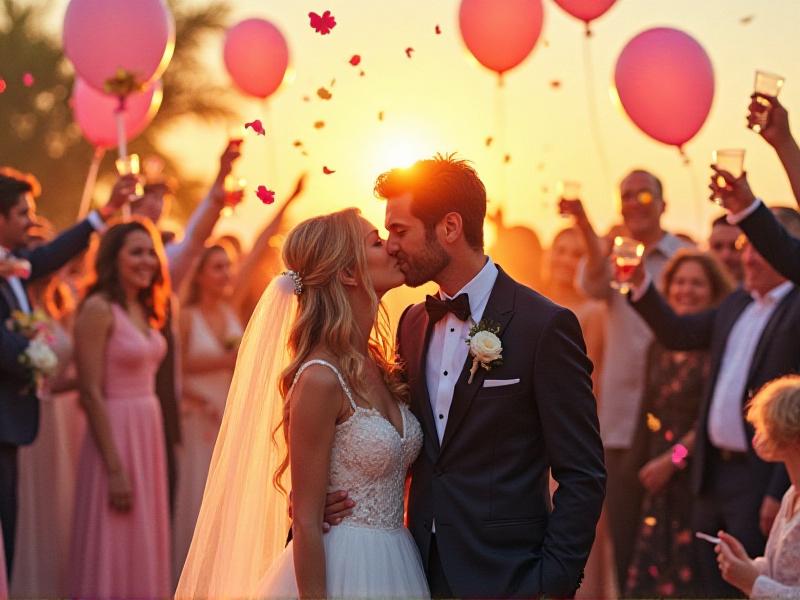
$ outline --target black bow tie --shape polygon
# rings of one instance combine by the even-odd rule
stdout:
[[[442,300],[436,297],[428,295],[425,301],[425,307],[432,324],[437,322],[446,316],[449,311],[461,321],[465,321],[469,318],[471,313],[468,294],[463,293],[453,299],[447,300]]]

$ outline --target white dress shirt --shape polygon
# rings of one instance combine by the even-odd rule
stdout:
[[[480,322],[497,278],[498,269],[489,257],[486,263],[479,273],[457,293],[451,297],[440,290],[438,295],[443,301],[456,297],[463,293],[468,294],[471,316],[467,321],[462,321],[450,312],[435,324],[429,344],[426,364],[426,381],[438,436],[439,442],[443,439],[456,383],[462,373],[468,354],[467,340],[469,331],[474,324]]]
[[[742,417],[742,399],[745,393],[749,373],[758,344],[770,319],[781,300],[792,290],[794,283],[787,281],[779,285],[763,296],[753,293],[754,301],[745,308],[732,328],[727,340],[710,405],[707,429],[710,441],[717,448],[745,453],[749,446]]]

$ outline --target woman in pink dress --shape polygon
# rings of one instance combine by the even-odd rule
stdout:
[[[230,302],[232,287],[232,252],[227,243],[219,242],[207,247],[199,258],[196,268],[189,282],[189,290],[181,308],[180,319],[183,383],[181,427],[182,441],[178,453],[178,480],[173,527],[174,576],[180,575],[188,552],[200,508],[213,451],[225,406],[243,330],[236,313]]]
[[[81,598],[157,598],[170,596],[169,524],[165,452],[160,407],[154,392],[155,374],[165,353],[165,341],[158,331],[163,322],[169,288],[163,249],[157,231],[148,221],[136,220],[112,226],[101,239],[95,263],[96,281],[89,289],[75,324],[76,359],[81,397],[87,416],[89,433],[84,441],[79,462],[71,552],[71,596]]]

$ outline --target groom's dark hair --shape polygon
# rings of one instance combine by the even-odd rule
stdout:
[[[411,213],[424,223],[428,237],[432,237],[435,225],[448,213],[453,212],[459,213],[462,219],[464,236],[468,244],[476,250],[483,250],[483,224],[486,213],[486,190],[476,172],[467,161],[456,158],[454,154],[437,154],[433,158],[418,161],[408,168],[396,168],[382,174],[377,178],[374,190],[376,196],[385,199],[402,195],[407,193],[411,195]]]

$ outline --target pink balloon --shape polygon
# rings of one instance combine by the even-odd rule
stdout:
[[[554,0],[556,4],[569,14],[578,19],[588,23],[601,16],[610,9],[617,0]]]
[[[117,147],[117,136],[116,111],[119,102],[117,97],[98,92],[81,79],[76,79],[71,99],[73,115],[85,138],[94,146],[104,148]],[[159,109],[163,95],[161,80],[152,83],[146,91],[133,93],[126,98],[125,121],[126,140],[130,140],[140,134],[150,123]]]
[[[661,142],[680,147],[695,136],[703,125],[709,113],[714,95],[714,76],[712,63],[702,46],[692,37],[682,31],[670,28],[654,28],[640,33],[627,44],[618,58],[614,76],[616,89],[623,107],[633,122],[649,136]]]
[[[228,30],[225,40],[223,56],[225,65],[233,81],[244,93],[264,100],[277,90],[283,80],[289,61],[289,51],[285,38],[277,27],[270,22],[262,19],[253,18],[242,21]]]
[[[481,64],[501,75],[521,63],[532,51],[541,33],[544,14],[541,0],[462,0],[459,12],[459,25],[463,40],[470,51]]]
[[[143,85],[160,77],[170,61],[174,47],[174,24],[172,16],[163,0],[71,0],[64,17],[63,38],[65,53],[73,64],[80,78],[98,91],[108,91],[105,84],[117,75],[122,68],[131,75],[136,84]]]

